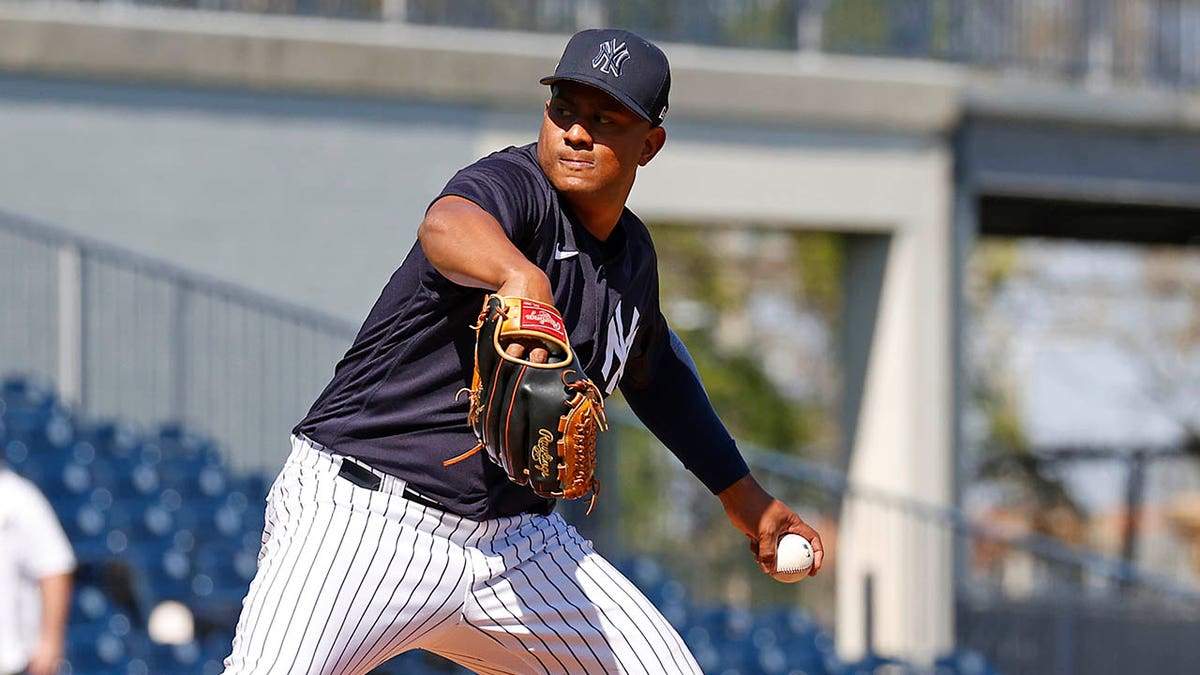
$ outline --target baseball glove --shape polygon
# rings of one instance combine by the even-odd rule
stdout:
[[[492,294],[486,297],[476,326],[476,349],[472,388],[463,390],[469,397],[468,422],[480,443],[469,452],[447,461],[448,465],[469,457],[483,447],[491,461],[504,469],[511,481],[528,486],[540,497],[575,499],[592,493],[591,513],[600,484],[594,475],[598,432],[607,429],[601,392],[577,367],[562,317],[554,307],[531,300]],[[550,355],[544,364],[510,356],[504,349],[516,339],[525,344],[527,356],[535,345],[544,347]]]

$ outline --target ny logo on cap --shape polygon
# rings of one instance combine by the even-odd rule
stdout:
[[[599,50],[592,62],[593,69],[598,68],[602,72],[610,74],[616,77],[620,77],[622,64],[627,60],[630,55],[624,42],[617,44],[617,39],[613,39],[600,43]]]

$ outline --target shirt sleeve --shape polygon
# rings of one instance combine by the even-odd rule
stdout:
[[[717,415],[704,388],[694,362],[683,343],[659,314],[654,324],[648,325],[643,340],[636,344],[620,388],[631,409],[646,426],[713,494],[717,494],[749,473],[749,468],[728,431]]]
[[[523,251],[535,240],[547,206],[543,186],[539,185],[527,167],[502,153],[497,153],[481,160],[461,170],[451,178],[437,198],[456,196],[469,200],[494,217],[517,247]]]
[[[30,487],[25,503],[20,507],[24,515],[19,519],[22,541],[27,542],[23,564],[26,573],[30,576],[38,579],[72,572],[75,567],[75,558],[68,540],[49,502],[36,488]]]

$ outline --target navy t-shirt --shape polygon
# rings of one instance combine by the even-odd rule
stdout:
[[[487,291],[454,284],[435,269],[417,243],[380,294],[349,351],[337,365],[333,379],[295,429],[320,444],[404,479],[413,489],[443,504],[448,510],[477,520],[547,509],[548,503],[525,486],[514,484],[482,452],[448,467],[442,463],[474,447],[478,441],[466,423],[467,399],[456,392],[470,385],[475,334],[472,329]],[[602,243],[577,222],[538,165],[535,144],[496,152],[455,174],[439,196],[455,195],[472,201],[497,219],[517,248],[548,274],[556,304],[569,330],[571,343],[587,375],[607,394],[613,393],[622,377],[646,379],[657,353],[670,349],[670,334],[658,306],[657,260],[646,226],[626,208],[611,236]]]

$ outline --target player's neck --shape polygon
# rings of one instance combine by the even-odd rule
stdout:
[[[606,241],[615,229],[624,210],[625,199],[592,199],[580,198],[574,199],[567,198],[572,210],[579,223],[594,237],[601,242]]]

